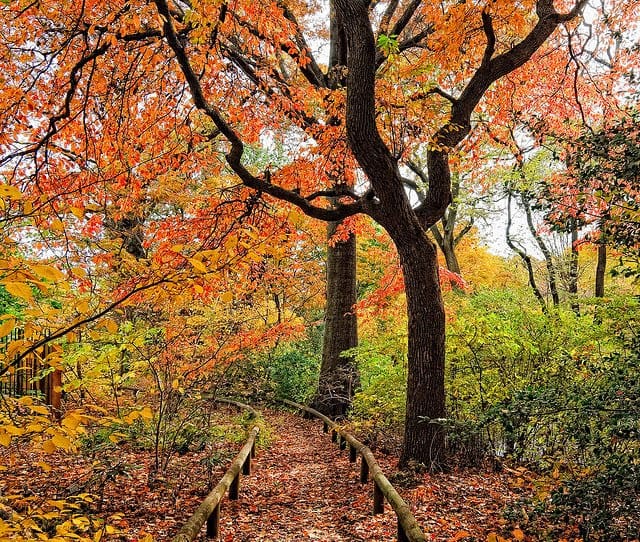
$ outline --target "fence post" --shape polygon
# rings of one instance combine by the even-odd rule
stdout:
[[[251,473],[251,454],[249,454],[243,463],[242,472],[243,475],[250,475]]]
[[[356,462],[357,456],[357,450],[354,446],[350,444],[349,447],[349,461],[352,463]]]
[[[338,438],[338,434],[336,430],[332,430],[331,437],[332,442],[337,442]]]
[[[374,484],[373,507],[373,515],[379,514],[384,512],[384,495],[381,489],[376,481],[374,479]]]
[[[409,542],[409,539],[406,534],[401,524],[400,518],[398,516],[397,534],[398,542]]]
[[[339,446],[340,450],[345,450],[347,445],[347,441],[345,437],[342,435],[340,435],[340,441]]]
[[[364,456],[365,455],[361,455],[360,483],[362,484],[366,484],[368,480],[369,470],[368,462]]]
[[[208,538],[217,538],[219,534],[220,507],[220,503],[218,503],[207,520],[206,534]]]
[[[238,473],[234,478],[230,485],[229,490],[229,499],[233,500],[237,500],[239,496],[240,477],[240,473]]]

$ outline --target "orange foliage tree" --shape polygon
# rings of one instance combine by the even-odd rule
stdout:
[[[40,2],[13,0],[3,6],[0,63],[3,75],[0,141],[2,171],[8,192],[5,212],[13,221],[29,220],[42,231],[62,232],[73,215],[83,222],[100,204],[114,207],[110,223],[119,241],[135,240],[140,228],[168,209],[161,204],[170,192],[190,193],[185,186],[206,190],[206,178],[221,177],[232,179],[216,205],[202,203],[207,231],[185,229],[186,244],[155,250],[152,260],[165,271],[155,274],[167,282],[166,268],[182,270],[179,261],[201,273],[218,264],[219,244],[210,249],[210,235],[217,239],[256,205],[271,209],[275,202],[288,202],[313,218],[336,223],[364,212],[386,229],[398,250],[408,308],[408,385],[405,436],[401,465],[414,460],[437,468],[444,461],[444,433],[440,421],[444,416],[444,317],[435,247],[424,233],[442,217],[451,200],[450,154],[471,130],[474,112],[487,92],[497,100],[504,88],[491,86],[536,57],[536,64],[544,64],[543,48],[558,27],[570,25],[586,3],[541,0],[516,3],[499,0],[487,4],[451,2],[336,0],[330,3],[337,23],[333,29],[343,45],[340,62],[327,71],[311,47],[327,33],[321,26],[328,14],[319,6],[281,0],[267,2],[211,0],[190,1]],[[408,198],[402,166],[417,152],[426,155],[425,188],[418,206]],[[277,142],[287,150],[285,163],[256,165],[248,156],[252,148],[269,146]],[[148,257],[132,263],[128,281],[148,285],[154,268],[139,264]],[[158,205],[143,212],[129,202],[145,196],[153,184],[161,194]],[[335,182],[335,163],[355,171],[353,183]],[[173,207],[175,229],[183,216],[194,222],[198,213]],[[131,257],[149,256],[129,242]],[[87,205],[100,189],[109,195]]]

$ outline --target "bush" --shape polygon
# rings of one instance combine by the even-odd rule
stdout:
[[[363,342],[360,346],[345,353],[355,357],[360,375],[360,386],[354,397],[350,417],[354,424],[354,428],[370,446],[376,446],[383,435],[387,445],[398,444],[401,435],[405,414],[406,392],[406,361],[404,356],[398,357],[397,352],[402,352],[402,349],[390,348],[388,344],[374,344]]]
[[[300,350],[288,349],[272,357],[269,363],[268,372],[274,394],[279,398],[285,398],[299,402],[304,403],[313,395],[317,386],[319,370],[319,362]]]
[[[595,356],[579,359],[572,379],[555,385],[523,390],[493,410],[494,417],[515,440],[516,450],[531,450],[529,459],[537,467],[551,472],[544,490],[535,500],[520,504],[530,511],[522,516],[538,530],[554,538],[560,536],[566,525],[572,526],[583,540],[636,540],[640,534],[640,339],[633,326],[625,326],[617,336],[620,341],[619,348],[599,358]]]

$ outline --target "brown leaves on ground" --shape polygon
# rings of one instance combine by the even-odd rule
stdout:
[[[382,515],[372,516],[372,481],[365,485],[359,483],[359,461],[350,464],[348,452],[340,450],[323,431],[320,422],[281,412],[269,412],[264,414],[272,427],[273,439],[268,449],[258,451],[250,477],[242,477],[239,501],[225,500],[222,507],[220,540],[238,542],[250,541],[277,542],[312,540],[328,542],[396,541],[396,518],[388,503]],[[0,450],[0,462],[8,467],[0,482],[0,495],[21,494],[26,500],[23,509],[36,499],[43,502],[85,492],[98,495],[87,512],[101,516],[119,531],[106,535],[103,540],[141,541],[149,533],[158,541],[169,540],[225,471],[225,464],[209,469],[205,467],[210,450],[175,457],[165,477],[153,478],[152,453],[122,448],[97,461],[86,457],[60,454],[48,458],[55,476],[42,470],[31,453],[13,448]],[[427,538],[434,541],[525,539],[525,533],[506,526],[500,514],[505,504],[517,498],[519,490],[506,474],[466,472],[418,476],[412,488],[397,488],[410,505]],[[395,458],[378,457],[383,470],[391,477],[395,469]],[[236,443],[226,451],[231,454],[240,448]],[[13,500],[13,506],[20,512],[20,500]],[[198,540],[206,540],[203,530]]]

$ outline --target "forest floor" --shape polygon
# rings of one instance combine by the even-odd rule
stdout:
[[[313,540],[329,542],[396,541],[396,518],[388,503],[383,514],[372,516],[372,483],[359,484],[359,463],[349,463],[349,453],[340,450],[322,430],[322,424],[316,420],[306,420],[297,415],[276,411],[262,411],[270,428],[270,446],[258,451],[250,477],[242,477],[239,501],[225,500],[222,507],[220,540],[239,542],[257,541],[286,542]],[[0,447],[0,465],[7,466],[0,479],[0,496],[20,495],[22,499],[11,499],[13,508],[23,514],[28,510],[42,510],[54,499],[64,499],[75,494],[91,494],[91,499],[83,503],[86,513],[104,518],[115,530],[101,539],[115,541],[170,540],[207,492],[221,477],[229,461],[241,444],[214,451],[217,462],[207,461],[212,449],[173,456],[166,476],[151,479],[153,457],[150,453],[125,447],[110,451],[108,455],[79,456],[56,453],[46,457],[52,471],[46,473],[37,463],[43,459],[26,451]],[[476,540],[523,540],[523,534],[501,518],[504,507],[522,496],[527,486],[518,475],[464,470],[447,474],[414,476],[409,487],[393,478],[396,458],[376,454],[382,468],[411,507],[427,538],[436,541]],[[199,540],[206,540],[203,532]]]

